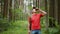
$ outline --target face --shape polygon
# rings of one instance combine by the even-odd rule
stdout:
[[[34,13],[36,13],[36,10],[34,9],[31,11]]]
[[[39,12],[39,10],[33,9],[33,11],[31,12],[38,14]]]

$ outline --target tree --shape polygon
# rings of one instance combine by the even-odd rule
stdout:
[[[58,24],[60,24],[60,0],[57,0],[58,4]]]
[[[3,18],[6,17],[7,17],[8,5],[8,0],[4,0],[4,9],[3,14]]]
[[[9,20],[12,20],[12,0],[9,0]]]
[[[49,1],[45,0],[45,11],[47,12],[46,19],[46,23],[45,21],[46,25],[46,34],[49,34],[48,23],[49,22],[48,17],[48,12],[49,14],[48,9],[48,2]]]
[[[56,21],[55,16],[56,18],[55,14],[56,16],[55,11],[55,0],[49,0],[49,27],[51,27],[55,26],[55,19]]]

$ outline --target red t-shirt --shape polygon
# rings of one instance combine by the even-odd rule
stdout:
[[[41,14],[33,14],[30,20],[29,20],[31,24],[31,30],[34,30],[41,29],[40,20],[43,15]]]

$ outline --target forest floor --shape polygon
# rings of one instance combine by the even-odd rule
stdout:
[[[10,25],[13,25],[7,29],[9,30],[1,32],[0,34],[28,34],[28,22],[27,21],[23,21],[17,20],[19,21],[16,21]],[[59,31],[55,28],[49,28],[50,32],[50,34],[54,34],[54,30],[55,32]],[[46,32],[45,33],[46,29],[47,28],[42,28],[41,32],[42,30],[42,34],[45,34]]]

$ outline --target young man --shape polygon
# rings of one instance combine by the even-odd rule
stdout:
[[[33,15],[29,15],[28,20],[29,24],[28,22],[28,34],[32,33],[31,32],[31,16]],[[32,14],[34,10],[35,12],[36,7],[33,7],[32,12]]]
[[[29,17],[28,21],[29,19],[29,30],[30,28],[29,33],[31,30],[31,34],[41,34],[41,26],[40,21],[41,17],[42,17],[47,14],[46,12],[41,10],[42,9],[34,8],[32,11],[32,13],[31,17]]]

